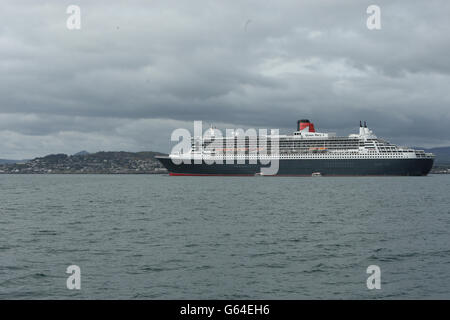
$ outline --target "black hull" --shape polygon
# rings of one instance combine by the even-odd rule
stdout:
[[[284,176],[310,176],[316,172],[320,172],[322,176],[424,176],[429,173],[433,165],[434,159],[426,159],[283,159],[279,160],[279,169],[277,175]],[[258,163],[254,164],[244,163],[246,164],[207,164],[203,162],[202,164],[183,164],[175,165],[169,157],[156,157],[167,169],[171,175],[234,175],[251,176],[260,173],[262,165]]]

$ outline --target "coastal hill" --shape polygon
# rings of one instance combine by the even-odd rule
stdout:
[[[162,153],[149,151],[139,152],[105,152],[89,153],[84,151],[73,155],[61,154],[53,154],[37,158],[31,160],[13,163],[4,163],[0,164],[0,173],[14,173],[18,174],[25,173],[31,174],[48,173],[73,173],[128,174],[133,173],[137,174],[144,173],[165,173],[166,171],[155,157],[158,155],[166,155]]]

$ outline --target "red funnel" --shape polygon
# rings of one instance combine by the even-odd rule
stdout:
[[[307,132],[315,132],[314,124],[312,123],[308,120],[299,120],[298,123],[298,130],[300,131],[305,129],[308,128]]]

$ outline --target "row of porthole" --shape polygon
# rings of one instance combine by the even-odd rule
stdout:
[[[342,156],[338,157],[326,156],[307,156],[303,157],[293,156],[282,156],[272,157],[268,156],[262,157],[250,157],[240,156],[242,157],[237,156],[239,157],[235,157],[217,158],[218,159],[236,159],[234,158],[243,159],[257,159],[261,158],[266,159],[276,158],[283,159],[313,159],[317,158],[336,159],[363,159],[361,158],[368,159],[384,159],[403,158],[407,158],[409,157],[397,156],[386,157],[378,156],[361,156],[357,157],[353,156]]]

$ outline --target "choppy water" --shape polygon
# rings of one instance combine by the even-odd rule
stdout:
[[[450,175],[433,175],[426,177],[333,178],[211,177],[175,177],[152,175],[0,175],[0,298],[35,299],[99,298],[104,299],[178,299],[251,298],[255,299],[368,298],[450,298]],[[381,268],[382,289],[369,291],[366,286],[366,267],[374,263]],[[81,267],[81,291],[67,290],[66,285],[66,267],[73,264]]]

